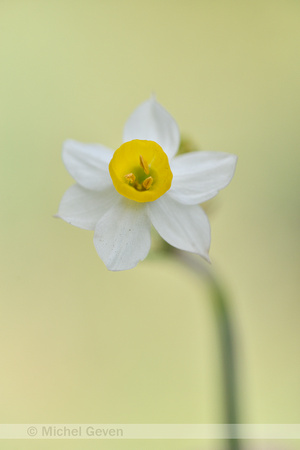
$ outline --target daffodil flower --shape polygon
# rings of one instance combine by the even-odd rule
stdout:
[[[172,246],[182,250],[198,254],[209,261],[210,229],[208,218],[199,204],[210,199],[229,183],[234,173],[237,159],[235,155],[219,152],[210,152],[202,151],[189,153],[174,157],[179,147],[180,135],[176,122],[166,110],[152,97],[137,108],[128,119],[125,125],[122,145],[114,151],[100,144],[85,144],[70,139],[65,142],[63,148],[63,161],[68,171],[77,183],[69,188],[62,198],[57,216],[75,226],[94,231],[94,244],[97,252],[108,269],[114,271],[130,269],[146,257],[150,249],[151,241],[151,223],[163,239]]]

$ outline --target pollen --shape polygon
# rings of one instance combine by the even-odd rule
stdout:
[[[140,165],[143,169],[146,175],[150,174],[149,173],[149,167],[147,162],[143,157],[141,154],[139,158],[140,160]]]
[[[133,173],[129,173],[129,174],[124,175],[124,178],[131,183],[134,183],[136,179],[135,175]]]
[[[114,153],[109,165],[109,170],[114,186],[118,193],[131,200],[139,202],[151,202],[157,199],[170,189],[172,181],[173,175],[171,171],[167,155],[160,146],[160,145],[153,141],[143,140],[132,140],[121,145]]]
[[[153,182],[153,178],[150,176],[144,180],[142,184],[142,185],[146,190],[150,189],[151,186]]]

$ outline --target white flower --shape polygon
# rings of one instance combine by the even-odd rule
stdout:
[[[128,119],[125,125],[122,146],[114,152],[103,145],[80,143],[69,139],[63,145],[63,161],[68,171],[77,183],[68,189],[62,198],[57,216],[71,224],[84,229],[94,230],[94,244],[99,255],[109,270],[126,270],[134,267],[147,256],[151,243],[150,230],[152,224],[164,240],[176,248],[198,254],[209,261],[210,227],[208,219],[199,204],[210,199],[229,183],[234,173],[237,159],[235,155],[219,152],[195,152],[184,154],[174,158],[180,143],[179,129],[174,119],[155,99],[151,98],[139,106]]]

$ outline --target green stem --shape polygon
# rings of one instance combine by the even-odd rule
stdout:
[[[237,389],[236,368],[233,325],[232,320],[228,306],[227,298],[221,285],[206,265],[200,261],[195,259],[189,255],[175,249],[171,252],[176,255],[180,261],[189,267],[198,275],[204,275],[209,282],[212,295],[212,300],[218,331],[218,336],[222,358],[223,374],[224,396],[226,422],[229,427],[229,435],[234,435],[234,427],[230,426],[237,423]],[[240,445],[238,439],[229,439],[228,442],[230,450],[240,450]]]

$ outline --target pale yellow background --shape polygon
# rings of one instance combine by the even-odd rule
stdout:
[[[300,337],[299,266],[299,72],[300,2],[295,0],[269,1],[192,1],[0,0],[1,224],[1,303],[0,334],[1,350],[0,391],[2,423],[207,423],[223,421],[219,358],[214,319],[206,286],[172,260],[150,258],[129,272],[109,273],[93,248],[92,232],[80,230],[53,218],[63,193],[73,182],[61,162],[61,144],[67,138],[102,143],[113,148],[120,146],[124,122],[136,106],[155,92],[158,99],[176,119],[182,132],[194,140],[198,148],[231,152],[239,156],[237,171],[231,185],[214,200],[208,211],[212,226],[211,258],[229,293],[237,330],[241,422],[260,423],[300,423],[300,381],[299,344]],[[176,449],[220,448],[221,442],[169,441],[4,441],[0,449]],[[299,442],[285,442],[282,448],[299,449]]]

